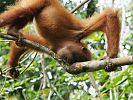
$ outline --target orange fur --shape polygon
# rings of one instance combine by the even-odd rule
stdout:
[[[27,49],[28,48],[21,47],[21,48],[16,45],[14,41],[13,43],[12,41],[10,51],[11,51],[9,55],[9,58],[7,63],[9,66],[7,67],[12,67],[10,68],[15,67],[18,65],[19,58]]]
[[[24,37],[34,42],[36,42],[43,45],[47,45],[60,57],[58,58],[64,59],[70,64],[77,62],[86,61],[91,59],[91,55],[89,51],[89,50],[84,49],[85,47],[81,42],[80,44],[80,39],[81,39],[92,33],[96,31],[102,31],[106,33],[107,38],[108,42],[108,46],[107,53],[109,57],[117,57],[117,55],[119,48],[119,34],[120,30],[119,21],[117,14],[118,13],[111,9],[108,9],[102,12],[102,13],[92,17],[91,18],[84,21],[79,20],[79,19],[70,13],[60,4],[58,0],[22,0],[14,6],[10,7],[8,11],[5,12],[0,15],[0,26],[6,26],[6,24],[9,28],[8,33],[17,35],[13,33],[19,33],[19,29],[23,28],[27,23],[32,21],[34,17],[35,19],[35,24],[39,35],[27,34],[23,33]],[[9,59],[9,67],[13,67],[17,66],[17,63],[20,56],[23,52],[23,48],[18,48],[14,43],[11,47],[11,49]],[[18,54],[18,55],[14,53],[15,52],[19,53]],[[14,60],[17,59],[16,61]]]
[[[119,39],[120,35],[119,37],[120,33],[119,35],[120,31],[119,18],[118,19],[117,11],[112,10],[112,9],[109,8],[105,10],[99,15],[96,15],[92,17],[88,20],[84,23],[86,23],[85,28],[85,35],[88,35],[96,31],[102,31],[106,34],[107,38],[108,46],[107,50],[107,54],[108,56],[114,58],[115,56],[116,58],[119,50]]]

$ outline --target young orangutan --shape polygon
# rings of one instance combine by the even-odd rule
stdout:
[[[9,9],[0,15],[0,27],[7,26],[8,30],[7,34],[8,34],[21,38],[22,34],[24,36],[22,37],[45,46],[46,45],[56,53],[59,57],[60,58],[65,60],[70,64],[72,64],[76,62],[81,62],[91,60],[91,56],[90,51],[86,49],[86,47],[79,41],[83,38],[97,31],[102,31],[106,34],[107,38],[108,47],[107,50],[107,56],[111,58],[117,57],[117,56],[119,49],[119,37],[120,30],[119,19],[117,15],[117,12],[109,8],[103,11],[101,14],[97,15],[85,20],[80,20],[76,17],[70,13],[60,4],[58,0],[22,0],[18,2],[17,1],[16,5],[9,7]],[[18,75],[15,67],[18,65],[18,61],[20,57],[28,48],[24,47],[18,47],[14,41],[11,46],[10,55],[8,61],[8,66],[10,67],[10,71],[9,72],[11,77],[16,78]],[[37,35],[21,33],[20,29],[21,29],[30,22],[34,21],[32,20],[35,19],[36,28],[39,34],[40,35]],[[111,71],[115,70],[114,68],[110,68],[106,67],[105,70],[110,72]]]

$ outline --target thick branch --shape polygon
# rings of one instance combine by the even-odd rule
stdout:
[[[82,62],[73,64],[67,71],[70,73],[77,74],[77,73],[86,72],[92,72],[97,71],[103,69],[110,63],[114,65],[115,67],[119,67],[125,65],[129,65],[133,64],[133,56],[126,56],[128,57],[115,58],[108,60],[107,59],[103,60],[92,61]]]
[[[24,39],[20,42],[23,42],[21,43],[25,45],[24,46],[40,51],[45,53],[52,57],[57,61],[58,61],[61,66],[68,72],[73,74],[77,74],[83,72],[91,72],[103,69],[105,68],[105,65],[106,67],[108,63],[112,63],[114,66],[119,67],[117,66],[128,65],[133,64],[133,56],[129,56],[120,58],[116,58],[108,60],[101,60],[95,61],[91,61],[76,63],[72,65],[68,65],[67,63],[60,59],[58,59],[58,56],[52,51],[46,47],[36,43],[34,43],[28,40]],[[0,33],[0,37],[11,40],[17,40],[17,38],[4,34]]]
[[[30,40],[22,39],[21,42],[21,44],[25,46],[25,47],[32,48],[34,50],[36,50],[47,54],[52,57],[57,61],[58,61],[60,65],[68,65],[66,62],[60,59],[58,59],[58,57],[53,51],[46,47],[34,42],[28,41]],[[15,37],[5,34],[0,33],[0,37],[3,38],[10,40],[18,41],[16,40],[19,40]]]

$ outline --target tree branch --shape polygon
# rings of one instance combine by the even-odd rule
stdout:
[[[133,54],[132,56],[128,56],[119,58],[115,58],[108,60],[107,59],[103,60],[91,61],[84,62],[76,63],[71,66],[71,69],[67,70],[69,73],[73,73],[74,74],[84,72],[92,72],[97,71],[102,69],[106,69],[104,68],[110,63],[114,65],[115,67],[119,67],[125,65],[129,65],[133,64]]]
[[[73,13],[76,11],[86,3],[92,1],[90,0],[86,0],[84,1],[79,5],[70,12]]]
[[[103,60],[91,61],[76,63],[72,65],[67,64],[64,60],[59,59],[57,55],[51,50],[46,47],[36,43],[34,43],[28,40],[24,39],[20,42],[23,42],[21,43],[25,45],[24,46],[31,48],[35,50],[37,50],[43,52],[47,54],[53,58],[57,61],[58,61],[61,66],[68,72],[72,74],[77,74],[83,72],[92,72],[100,70],[106,68],[104,67],[108,65],[108,63],[112,63],[113,65],[118,67],[124,65],[128,65],[133,64],[133,55],[131,56],[124,57],[111,59],[109,60]],[[15,40],[16,42],[17,38],[9,35],[0,33],[0,37],[10,40]]]
[[[22,39],[21,42],[21,44],[25,46],[25,47],[32,48],[34,50],[36,50],[47,54],[53,58],[57,61],[58,61],[60,65],[64,66],[65,64],[67,67],[68,63],[63,60],[58,58],[58,57],[53,51],[46,47],[34,42],[28,41],[30,40]],[[12,40],[17,41],[18,39],[17,38],[6,34],[0,33],[0,37],[3,38],[10,40]]]

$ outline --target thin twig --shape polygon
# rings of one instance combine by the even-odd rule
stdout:
[[[86,3],[92,1],[90,0],[86,0],[84,1],[79,5],[70,12],[73,13],[76,11]]]
[[[21,64],[29,59],[29,56],[30,58],[32,54],[33,56],[34,52],[28,52],[24,55],[23,56],[23,57],[21,57],[20,60],[19,64]],[[21,58],[22,58],[24,59],[21,60]]]
[[[98,87],[98,84],[97,84],[93,74],[91,73],[93,72],[88,72],[89,76],[90,76],[90,80],[98,95],[99,99],[100,100],[102,100],[101,93]]]
[[[37,55],[37,51],[33,59],[32,60],[28,65],[20,74],[21,74],[27,70],[33,62],[35,59]]]
[[[0,40],[0,42],[11,42],[13,40]]]
[[[47,83],[48,84],[49,84],[51,89],[53,90],[50,92],[54,91],[60,99],[61,100],[65,100],[63,98],[57,90],[55,86],[52,84],[51,84],[45,69],[45,64],[46,66],[44,59],[44,57],[45,59],[44,54],[42,54],[42,63],[43,75],[44,79],[48,81],[45,83],[45,88]],[[52,94],[48,95],[50,96]],[[49,97],[49,98],[50,98],[51,97]]]

